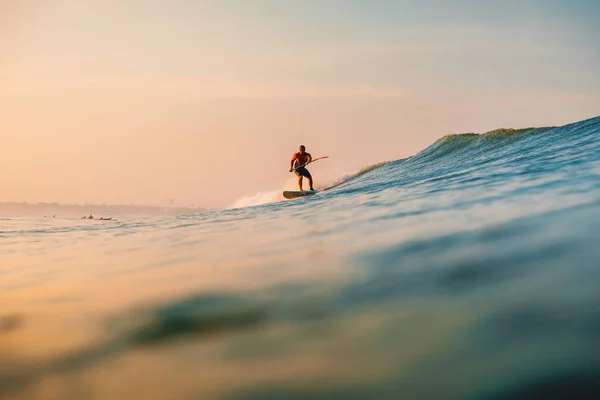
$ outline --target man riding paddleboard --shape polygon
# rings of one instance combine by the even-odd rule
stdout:
[[[298,183],[300,191],[302,191],[303,181],[303,177],[307,178],[309,182],[310,190],[314,190],[313,185],[313,181],[312,177],[310,173],[305,166],[313,160],[311,154],[305,151],[305,146],[301,145],[298,152],[294,154],[291,160],[290,167],[290,172],[294,171],[298,178]]]

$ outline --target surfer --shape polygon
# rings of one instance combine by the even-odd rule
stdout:
[[[303,177],[307,178],[309,182],[310,190],[314,190],[313,185],[313,180],[310,172],[304,167],[312,161],[312,156],[305,151],[305,146],[301,145],[299,148],[299,152],[294,154],[291,160],[290,167],[290,172],[294,172],[298,177],[298,184],[301,192],[302,191]]]

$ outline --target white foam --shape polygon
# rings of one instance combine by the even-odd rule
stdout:
[[[245,196],[235,201],[231,206],[227,207],[228,209],[241,208],[277,202],[286,200],[283,196],[283,190],[298,190],[297,182],[297,178],[294,177],[287,180],[281,189],[262,191],[250,196]],[[355,174],[344,173],[337,179],[332,182],[330,182],[320,185],[316,185],[317,190],[337,185],[343,182]],[[308,182],[305,181],[306,186]]]
[[[228,209],[241,208],[276,202],[284,200],[281,190],[272,190],[274,191],[259,192],[252,196],[243,197],[234,202]]]

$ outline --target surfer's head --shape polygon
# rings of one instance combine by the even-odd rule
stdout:
[[[306,152],[305,151],[305,147],[306,146],[302,145],[299,147],[299,151],[302,153]]]

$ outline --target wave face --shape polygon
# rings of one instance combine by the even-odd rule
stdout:
[[[372,165],[313,197],[240,208],[158,218],[122,218],[112,221],[13,218],[0,222],[0,392],[0,398],[228,398],[243,399],[350,398],[429,399],[600,398],[600,292],[597,287],[600,276],[600,117],[560,127],[497,130],[483,134],[447,135],[411,158]],[[244,204],[265,202],[258,198]]]

